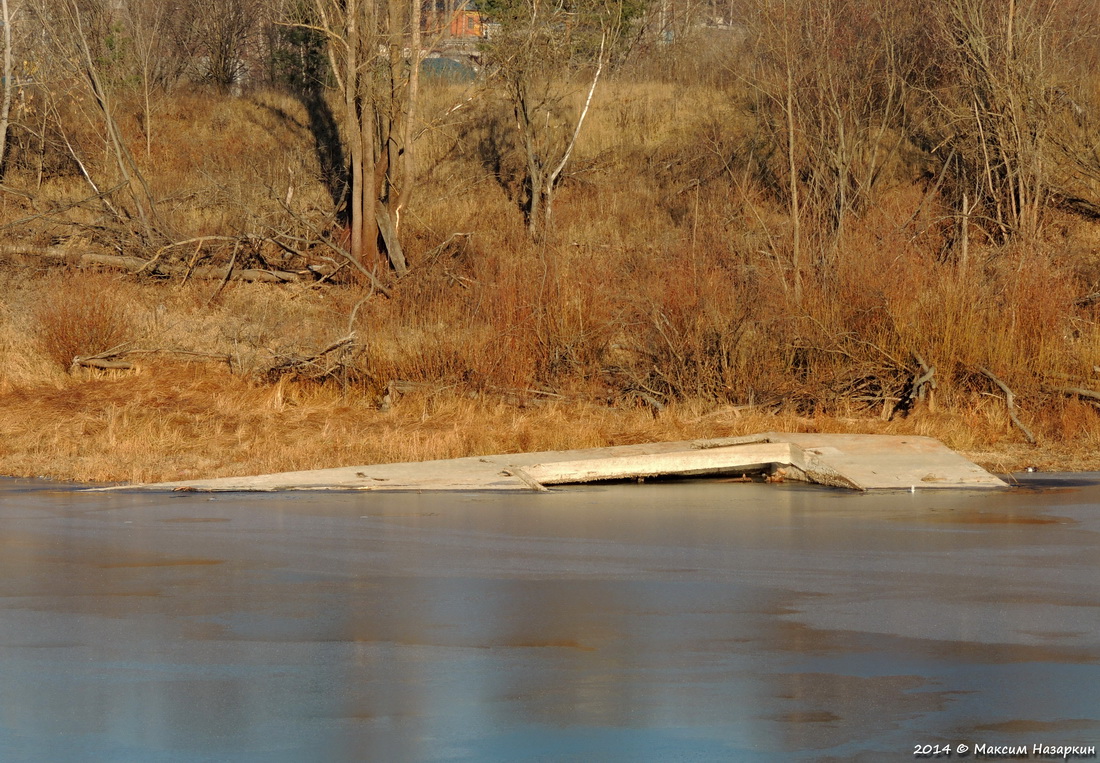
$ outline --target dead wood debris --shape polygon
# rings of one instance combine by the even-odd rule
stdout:
[[[1094,405],[1100,405],[1100,392],[1079,387],[1064,387],[1043,384],[1044,391],[1063,395],[1069,397],[1075,397],[1083,399]]]
[[[139,257],[75,251],[71,248],[58,246],[42,247],[19,245],[0,246],[0,254],[8,256],[30,256],[66,264],[75,267],[93,265],[123,270],[135,274],[145,274],[151,276],[193,278],[208,280],[237,280],[249,282],[288,283],[314,279],[314,272],[310,270],[301,273],[275,269],[235,268],[231,266],[209,266],[175,265],[162,262],[155,258],[147,260]]]
[[[357,335],[353,332],[330,343],[322,349],[308,356],[274,354],[277,361],[262,374],[267,381],[273,383],[284,377],[291,377],[319,382],[324,380],[337,378],[346,383],[352,370],[349,360],[357,342]]]
[[[919,402],[923,402],[927,398],[931,402],[933,392],[936,388],[935,374],[936,370],[934,366],[929,366],[920,355],[914,353],[913,357],[919,365],[920,369],[905,387],[889,415],[888,420],[892,420],[900,413],[902,417],[908,416]]]
[[[89,368],[105,370],[133,370],[136,366],[132,362],[122,359],[134,355],[176,355],[226,363],[232,372],[234,365],[232,356],[227,354],[209,353],[188,350],[164,348],[142,349],[124,349],[116,348],[95,355],[74,357],[70,368]]]
[[[987,368],[982,365],[978,370],[996,384],[1005,395],[1005,400],[1009,415],[1011,421],[1024,435],[1028,443],[1035,444],[1036,440],[1030,430],[1020,421],[1015,404],[1015,396],[1012,390],[1000,379],[996,376]]]

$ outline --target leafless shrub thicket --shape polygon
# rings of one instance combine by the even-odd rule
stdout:
[[[64,370],[69,370],[78,359],[110,352],[120,353],[135,336],[127,306],[119,295],[111,277],[97,274],[78,274],[57,278],[50,291],[52,299],[37,306],[32,315],[31,333],[47,358]]]
[[[997,243],[1038,234],[1051,200],[1071,195],[1062,167],[1069,161],[1087,165],[1089,152],[1079,150],[1087,125],[1095,126],[1094,101],[1098,43],[1094,3],[1044,0],[948,0],[941,2],[911,0],[884,5],[863,0],[761,0],[747,4],[752,63],[730,65],[750,85],[764,140],[763,170],[787,201],[793,225],[812,218],[824,232],[842,240],[847,217],[876,200],[875,191],[898,180],[898,159],[908,161],[900,170],[911,175],[915,161],[935,180],[934,191],[959,220],[958,255],[965,260],[970,231]]]
[[[1054,374],[1071,375],[1082,390],[1096,385],[1100,261],[1093,222],[1100,213],[1100,71],[1094,3],[1081,0],[735,0],[698,7],[602,1],[559,6],[508,0],[483,5],[500,26],[474,48],[483,67],[472,82],[423,81],[412,61],[436,42],[422,34],[420,3],[351,1],[180,3],[7,0],[18,8],[13,44],[34,71],[14,80],[3,222],[45,248],[63,242],[156,261],[142,273],[190,280],[217,271],[204,306],[216,305],[244,270],[338,295],[327,325],[310,323],[311,347],[279,350],[299,366],[340,339],[340,376],[379,390],[395,379],[475,388],[578,389],[595,398],[653,406],[690,398],[743,405],[785,401],[802,409],[909,410],[908,392],[934,368],[939,399],[961,403],[998,392],[983,367],[1020,393],[1039,393]]]

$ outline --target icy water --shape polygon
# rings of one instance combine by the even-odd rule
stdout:
[[[1100,475],[1041,476],[1012,491],[864,495],[810,486],[703,483],[620,485],[526,495],[86,493],[46,483],[0,480],[0,761],[664,761],[913,760],[918,745],[967,745],[973,760],[975,746],[1100,745]]]

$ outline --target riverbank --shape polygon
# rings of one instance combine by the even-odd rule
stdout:
[[[909,434],[932,436],[989,470],[1002,474],[1033,466],[1044,471],[1100,470],[1100,434],[1095,414],[1084,413],[1070,438],[1048,437],[1043,419],[1035,416],[1037,445],[1027,445],[1009,421],[1002,400],[991,398],[968,410],[920,410],[892,421],[868,415],[805,416],[781,407],[740,407],[697,401],[674,402],[658,412],[647,406],[615,407],[594,399],[542,396],[521,391],[479,392],[426,385],[403,392],[393,390],[383,402],[365,391],[303,382],[260,383],[207,363],[158,364],[121,372],[86,372],[74,377],[36,384],[6,382],[0,390],[0,474],[84,482],[145,482],[224,477],[350,465],[412,461],[513,452],[611,446],[643,442],[733,436],[765,431]]]
[[[1031,233],[1006,229],[989,199],[960,213],[959,190],[973,183],[900,132],[881,182],[840,220],[816,181],[805,189],[808,206],[792,217],[782,169],[754,147],[769,138],[737,80],[718,84],[613,78],[601,89],[555,201],[553,230],[533,241],[523,218],[522,153],[507,137],[513,114],[500,99],[467,93],[457,86],[428,87],[440,129],[426,131],[416,147],[421,176],[399,231],[409,271],[401,277],[383,260],[358,263],[378,279],[373,283],[341,255],[344,239],[304,104],[277,90],[241,97],[179,92],[161,114],[152,153],[135,152],[166,226],[155,235],[135,229],[120,192],[104,207],[87,198],[87,182],[65,148],[57,163],[10,162],[0,208],[0,473],[92,481],[139,482],[223,477],[335,466],[740,435],[771,430],[928,434],[992,470],[1100,468],[1100,224],[1070,204],[1050,204]],[[1094,198],[1093,191],[1077,182],[1053,198]],[[129,117],[120,127],[134,146],[146,143]],[[98,146],[99,133],[86,127],[72,144]],[[1042,166],[1077,172],[1057,151]],[[91,171],[108,188],[115,173],[110,163]],[[88,148],[87,161],[107,154]]]

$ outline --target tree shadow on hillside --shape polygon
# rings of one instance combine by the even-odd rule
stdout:
[[[308,26],[280,27],[272,55],[272,74],[274,80],[283,84],[287,90],[305,109],[307,117],[307,127],[313,139],[313,149],[318,162],[320,178],[331,198],[339,220],[343,222],[350,182],[338,122],[332,109],[325,96],[327,85],[331,85],[333,78],[325,52],[326,41],[317,30]]]
[[[306,110],[308,118],[308,128],[314,140],[314,151],[319,165],[322,181],[338,211],[344,209],[348,186],[347,169],[345,165],[345,156],[336,119],[322,92],[317,88],[294,91],[295,96]]]
[[[476,156],[480,164],[493,178],[516,208],[526,215],[530,202],[526,186],[526,169],[515,131],[504,114],[491,109],[483,109],[475,118],[467,120],[459,126],[460,142],[474,146]]]

